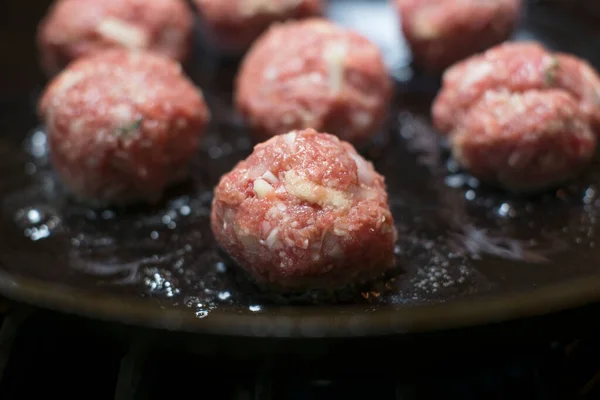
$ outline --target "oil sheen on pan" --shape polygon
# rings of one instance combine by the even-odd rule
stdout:
[[[144,299],[159,313],[165,309],[183,309],[201,319],[210,320],[211,313],[226,309],[245,314],[260,314],[282,304],[337,307],[352,305],[362,310],[394,308],[451,302],[459,298],[477,301],[487,295],[507,295],[581,278],[597,279],[600,241],[600,166],[596,160],[586,174],[561,189],[533,197],[518,197],[486,187],[460,170],[430,124],[429,109],[440,83],[414,72],[392,13],[380,2],[367,8],[363,2],[331,2],[330,17],[367,34],[383,48],[386,60],[397,81],[396,93],[384,128],[362,152],[386,179],[391,207],[399,237],[396,248],[397,270],[387,279],[352,292],[313,292],[291,298],[272,295],[253,286],[217,247],[210,229],[209,218],[213,189],[220,177],[251,152],[252,142],[232,106],[232,82],[238,64],[230,60],[218,61],[197,50],[186,70],[202,90],[213,115],[193,164],[193,179],[172,189],[163,203],[151,207],[91,209],[68,198],[49,165],[45,131],[36,123],[35,110],[36,94],[23,94],[0,120],[3,134],[0,138],[0,268],[13,276],[42,280],[60,287],[73,288],[126,301]],[[537,38],[550,47],[579,55],[600,68],[599,37],[577,40],[584,34],[579,22],[570,20],[549,24],[565,17],[551,7],[531,6],[515,40]]]

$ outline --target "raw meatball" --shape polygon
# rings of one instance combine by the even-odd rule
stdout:
[[[201,16],[204,29],[210,41],[222,51],[226,53],[240,54],[249,48],[253,41],[273,23],[290,19],[298,19],[322,15],[325,0],[194,0]]]
[[[472,107],[461,123],[450,135],[450,141],[453,154],[457,161],[473,175],[487,182],[493,182],[513,191],[530,191],[542,189],[556,185],[576,175],[592,160],[596,146],[596,139],[587,122],[581,115],[577,101],[563,90],[549,90],[545,91],[531,90],[523,93],[516,93],[489,91]]]
[[[387,72],[380,50],[365,37],[322,19],[288,22],[274,26],[256,41],[244,60],[237,78],[236,105],[251,127],[254,137],[260,140],[295,129],[311,128],[333,134],[356,145],[360,145],[375,133],[385,116],[392,92],[392,82]]]
[[[411,48],[415,64],[431,72],[438,73],[458,61],[507,40],[512,34],[518,21],[522,4],[520,0],[395,0],[396,9],[400,15],[403,33]]]
[[[600,77],[586,61],[568,54],[550,52],[535,42],[522,42],[520,43],[506,43],[495,47],[485,52],[460,62],[446,71],[444,75],[442,88],[435,101],[432,110],[434,125],[444,134],[452,131],[476,101],[489,90],[505,90],[511,92],[522,92],[528,90],[547,90],[552,88],[565,91],[578,102],[582,116],[589,121],[593,129],[600,133]]]
[[[37,39],[40,52],[42,65],[48,74],[56,73],[74,59],[110,48],[121,47],[132,49],[149,49],[179,61],[185,60],[191,47],[192,13],[184,0],[56,0],[39,26]]]
[[[389,208],[384,178],[375,171],[371,163],[364,160],[349,143],[340,140],[335,136],[308,129],[276,136],[256,146],[253,153],[222,178],[215,190],[211,216],[212,229],[219,244],[259,283],[285,291],[298,291],[322,288],[333,289],[377,276],[394,265],[393,251],[396,232]]]
[[[209,116],[201,91],[184,76],[178,63],[155,53],[114,49],[77,60],[59,74],[48,86],[40,101],[39,112],[47,127],[51,160],[60,179],[69,190],[79,198],[101,204],[110,203],[121,204],[139,201],[152,202],[159,200],[164,190],[172,183],[182,180],[186,176],[191,158],[195,153]]]

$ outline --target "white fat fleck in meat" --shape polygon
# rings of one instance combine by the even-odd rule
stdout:
[[[293,150],[295,149],[295,142],[297,134],[296,131],[293,131],[281,136],[283,137],[282,138],[287,145]]]
[[[309,81],[315,84],[321,83],[324,79],[324,78],[321,73],[317,72],[311,72],[307,77]]]
[[[280,215],[280,211],[278,207],[274,206],[271,206],[267,212],[266,211],[265,217],[269,219],[274,219],[279,217]]]
[[[253,188],[258,198],[264,198],[268,196],[269,194],[273,193],[274,189],[268,182],[263,179],[256,179],[253,184]]]
[[[323,241],[322,239],[312,243],[309,245],[311,254],[314,261],[318,261],[320,259],[321,255],[321,250],[323,245]]]
[[[344,255],[344,251],[342,246],[340,243],[341,238],[328,232],[323,235],[322,242],[322,252],[324,257],[337,258],[342,258]]]
[[[378,219],[377,220],[376,226],[379,230],[381,228],[382,224],[384,224],[385,223],[387,219],[385,215],[380,215]]]
[[[289,63],[286,68],[287,73],[296,72],[301,72],[305,63],[305,62],[302,58],[298,57],[293,59],[289,62]],[[297,79],[301,82],[306,81],[306,75],[302,75],[293,79]]]
[[[263,74],[263,78],[267,80],[271,81],[276,79],[278,75],[278,72],[275,66],[270,66],[266,68]]]
[[[527,109],[522,95],[517,94],[511,97],[510,100],[511,105],[515,107],[514,108],[519,114],[523,114]]]
[[[260,177],[267,171],[267,167],[262,164],[260,164],[253,167],[247,171],[247,176],[251,179],[255,179]]]
[[[228,227],[232,222],[233,221],[234,213],[230,208],[226,208],[223,214],[222,224],[224,232],[225,231],[227,231]]]
[[[84,79],[86,75],[80,71],[75,71],[65,70],[60,76],[57,84],[54,88],[54,98],[58,100],[60,95]]]
[[[142,53],[136,49],[135,48],[131,51],[129,52],[128,57],[129,59],[131,64],[136,65],[134,64],[140,65],[143,60]]]
[[[342,228],[338,227],[334,227],[333,232],[336,236],[345,236],[349,235],[349,232],[346,230]]]
[[[377,199],[378,195],[377,191],[368,186],[361,186],[356,189],[357,190],[352,191],[354,197],[359,200],[372,200]]]
[[[268,221],[263,221],[261,225],[261,231],[263,236],[268,234],[271,230],[272,226],[271,225]]]
[[[487,61],[472,62],[462,76],[464,77],[462,81],[460,86],[463,91],[475,84],[487,78],[490,74],[494,72],[493,64]]]
[[[233,221],[233,227],[234,231],[237,236],[249,236],[250,234],[250,232],[248,228],[240,225],[239,221]]]
[[[289,264],[289,260],[286,259],[286,253],[282,251],[278,253],[281,260],[280,265],[279,263],[280,268],[284,269],[285,268],[289,265],[286,264]]]
[[[334,25],[327,21],[314,21],[316,22],[312,23],[311,27],[314,31],[322,33],[329,33],[333,32],[337,29]]]
[[[78,135],[82,133],[85,125],[85,120],[82,118],[77,118],[72,120],[69,126],[69,130],[71,134],[76,135]]]
[[[345,72],[345,60],[347,53],[347,45],[343,42],[335,42],[325,46],[323,57],[327,64],[328,78],[328,82],[330,93],[334,95],[340,93],[343,87],[343,83]]]
[[[108,17],[101,21],[96,28],[96,32],[107,40],[113,41],[129,49],[142,49],[147,47],[149,43],[149,38],[145,31],[127,22],[116,18]]]
[[[369,166],[363,158],[359,155],[353,152],[349,152],[349,154],[356,164],[357,168],[358,179],[362,183],[366,185],[371,185],[375,179],[375,175]]]
[[[184,118],[177,118],[175,122],[177,128],[181,129],[185,129],[187,127],[188,123],[186,119]]]
[[[288,193],[299,199],[310,203],[317,204],[322,207],[330,207],[343,209],[350,206],[350,202],[346,194],[340,191],[322,186],[302,177],[295,170],[290,170],[285,173],[285,180],[284,185]]]
[[[431,16],[431,8],[424,8],[417,13],[414,17],[412,24],[412,32],[414,36],[422,40],[430,40],[439,37],[441,33],[439,27],[435,24]]]
[[[272,184],[276,184],[280,181],[279,180],[270,170],[268,170],[262,175],[262,179]]]
[[[303,239],[296,243],[297,247],[298,247],[304,250],[308,249],[310,243],[308,239],[306,238]]]
[[[111,108],[111,114],[114,118],[114,122],[120,125],[127,124],[131,124],[134,118],[134,114],[132,109],[130,105],[124,104],[119,104]]]
[[[271,249],[275,248],[278,243],[278,240],[279,228],[276,227],[270,232],[265,241],[267,246]]]

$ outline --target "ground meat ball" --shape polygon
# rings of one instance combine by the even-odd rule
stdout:
[[[410,45],[415,63],[428,71],[438,73],[458,61],[507,40],[513,34],[521,9],[521,0],[410,0],[395,0],[395,4],[400,16],[404,35]]]
[[[291,19],[299,19],[322,15],[325,0],[194,0],[201,16],[205,33],[209,36],[209,40],[218,46],[222,52],[238,54],[244,52],[260,34],[264,32],[273,22]]]
[[[578,104],[573,97],[561,90],[536,91],[532,90],[522,93],[516,93],[489,91],[472,107],[461,123],[450,135],[450,141],[453,154],[457,161],[473,175],[487,182],[492,182],[514,191],[529,191],[542,189],[556,185],[576,175],[591,161],[596,147],[596,138],[585,119],[581,117]]]
[[[322,19],[311,19],[298,22],[289,22],[272,27],[253,46],[244,60],[237,78],[236,105],[249,124],[256,139],[260,140],[295,129],[313,128],[319,131],[329,132],[356,145],[360,145],[373,135],[384,118],[392,91],[392,82],[387,72],[379,49],[363,36]]]
[[[74,59],[114,47],[122,47],[132,49],[149,49],[180,61],[185,60],[191,44],[192,22],[192,13],[184,0],[56,0],[39,26],[37,39],[43,67],[50,74],[56,73]]]
[[[253,153],[222,178],[215,190],[211,216],[212,229],[218,242],[235,260],[259,282],[286,291],[292,291],[316,288],[334,288],[380,275],[394,264],[393,250],[396,232],[389,208],[384,178],[375,171],[371,163],[364,160],[349,143],[341,141],[335,136],[308,129],[276,136],[256,146]]]
[[[154,202],[158,200],[166,187],[186,176],[190,160],[196,151],[200,137],[209,118],[209,114],[201,93],[182,73],[180,65],[172,60],[154,53],[113,49],[77,60],[59,74],[48,86],[40,101],[39,112],[45,122],[48,132],[51,160],[60,179],[71,192],[81,199],[101,204],[108,203],[122,204],[138,201]]]
[[[578,102],[581,113],[591,124],[593,129],[600,132],[600,77],[586,61],[571,55],[549,52],[539,44],[532,42],[522,42],[520,43],[506,43],[495,47],[483,53],[460,62],[446,71],[444,75],[442,88],[435,101],[432,110],[434,125],[443,133],[449,133],[460,121],[476,101],[488,90],[505,90],[511,92],[522,92],[528,90],[546,90],[554,88],[562,90],[574,97]]]

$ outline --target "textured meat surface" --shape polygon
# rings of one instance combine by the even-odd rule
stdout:
[[[349,143],[341,141],[335,136],[308,129],[276,136],[256,146],[252,154],[221,179],[214,193],[211,217],[212,230],[219,244],[247,271],[259,282],[286,291],[302,290],[316,288],[334,288],[365,279],[374,278],[394,265],[393,251],[396,234],[383,177],[375,171],[371,163],[363,159]]]
[[[184,0],[57,0],[51,7],[48,13],[39,25],[37,40],[43,67],[50,74],[56,73],[74,59],[108,49],[118,47],[133,49],[149,49],[179,61],[185,60],[191,47],[192,13]]]
[[[505,90],[511,92],[522,92],[528,90],[544,90],[555,89],[564,90],[576,99],[583,117],[587,119],[594,130],[600,131],[600,78],[591,65],[584,60],[568,54],[550,52],[535,42],[525,42],[521,43],[506,43],[495,47],[485,52],[458,63],[444,73],[442,88],[435,101],[432,110],[434,125],[443,133],[450,133],[468,111],[473,104],[489,90]]]
[[[169,184],[185,177],[190,159],[194,155],[209,115],[201,91],[183,75],[179,64],[163,56],[153,53],[113,49],[77,60],[59,74],[47,87],[40,101],[39,112],[47,127],[52,163],[63,183],[79,198],[102,203],[126,203],[134,201],[156,201]]]
[[[256,138],[263,139],[295,129],[312,128],[337,135],[342,139],[358,145],[373,135],[384,119],[392,91],[392,82],[387,72],[380,50],[363,36],[319,18],[277,24],[258,39],[244,59],[236,82],[236,106],[248,122]]]
[[[474,175],[488,182],[494,182],[514,191],[526,191],[542,189],[562,182],[576,175],[591,161],[596,147],[596,139],[587,122],[581,115],[577,101],[564,91],[558,90],[539,91],[532,90],[521,93],[489,91],[472,107],[461,123],[452,133],[450,139],[453,155],[460,163]]]
[[[438,73],[458,61],[507,40],[512,34],[519,18],[522,5],[522,0],[517,0],[395,0],[395,4],[401,20],[403,33],[411,48],[415,63],[427,70]]]
[[[241,53],[248,49],[254,40],[274,22],[319,16],[323,13],[325,0],[194,0],[196,6],[202,19],[205,30],[211,40],[222,50],[228,53]]]

